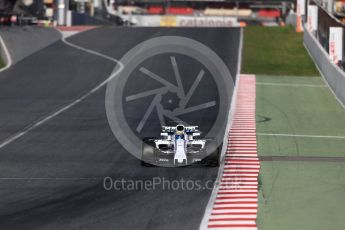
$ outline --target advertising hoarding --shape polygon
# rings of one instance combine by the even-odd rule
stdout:
[[[310,32],[314,32],[317,31],[318,23],[318,7],[315,5],[308,5],[308,12],[307,23],[307,27]]]
[[[329,32],[329,56],[332,61],[336,64],[343,60],[343,28],[341,27],[330,27]]]

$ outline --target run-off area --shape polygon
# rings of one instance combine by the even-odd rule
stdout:
[[[345,226],[344,212],[345,202],[345,110],[334,97],[320,77],[292,77],[262,76],[258,75],[257,79],[256,116],[257,121],[258,147],[261,167],[259,179],[259,209],[257,222],[259,229],[267,230],[294,229],[308,230],[341,229]]]

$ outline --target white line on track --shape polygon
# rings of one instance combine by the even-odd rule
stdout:
[[[254,214],[248,215],[240,214],[234,215],[236,214],[232,215],[231,214],[231,218],[247,218],[256,219],[257,216]],[[219,219],[229,218],[229,215],[212,215],[211,219],[209,219],[213,221]],[[240,230],[244,230],[243,228]],[[246,228],[245,230],[247,230]]]
[[[246,154],[242,153],[238,154],[234,153],[230,153],[229,155],[228,153],[228,156],[235,157],[251,157],[256,155],[256,153],[254,154]]]
[[[255,149],[251,147],[234,147],[230,145],[230,146],[227,147],[227,153],[230,154],[257,154],[257,150],[255,147]]]
[[[256,198],[252,198],[244,197],[240,198],[242,197],[233,197],[233,198],[217,199],[216,202],[256,202],[259,200]]]
[[[260,85],[273,86],[292,87],[308,87],[319,88],[323,88],[327,87],[326,85],[314,84],[301,84],[281,83],[265,82],[257,82],[256,85]]]
[[[257,199],[258,199],[258,197],[257,193],[243,194],[239,193],[235,193],[233,194],[218,194],[216,200],[234,199],[239,199],[240,197],[244,197],[244,196],[248,198]]]
[[[225,173],[226,171],[231,172],[244,172],[242,171],[247,172],[259,172],[259,168],[253,168],[249,169],[245,168],[246,169],[236,168],[224,168]]]
[[[251,151],[256,152],[257,148],[256,144],[253,145],[245,144],[240,145],[232,144],[229,143],[227,146],[227,149],[230,151]]]
[[[228,151],[239,152],[252,152],[256,153],[257,151],[256,145],[254,146],[245,145],[241,146],[238,146],[234,147],[236,146],[229,144],[231,145],[228,145],[227,149]]]
[[[213,210],[213,213],[238,213],[239,211],[240,210],[232,209],[234,210],[229,209],[225,209],[225,210],[220,209],[218,210]],[[257,213],[257,209],[256,208],[252,208],[252,209],[245,210],[252,213]]]
[[[230,208],[234,206],[234,204],[217,204],[215,203],[213,207],[216,208]],[[259,206],[256,204],[242,204],[236,207],[251,208],[256,208]]]
[[[237,227],[231,227],[231,230],[257,230],[257,227],[251,227],[247,226],[245,227],[241,227],[235,228]],[[209,229],[225,230],[229,230],[229,227],[227,226],[223,226],[225,227],[221,226],[209,225]]]
[[[258,180],[257,178],[253,176],[253,178],[240,177],[236,177],[234,176],[231,178],[227,178],[223,176],[221,180],[221,182],[230,182],[239,181],[243,182],[241,181],[246,182],[257,182]]]
[[[108,56],[92,50],[87,49],[71,43],[67,41],[62,36],[62,41],[69,46],[100,57],[104,58],[113,62],[117,64],[118,66],[117,70],[112,74],[108,78],[92,89],[85,94],[66,105],[49,115],[44,117],[24,128],[24,129],[8,138],[2,142],[0,144],[0,149],[18,139],[39,126],[54,118],[59,115],[78,104],[84,100],[88,97],[96,92],[104,86],[106,86],[108,82],[118,75],[122,70],[124,68],[122,62],[121,64],[118,60]]]
[[[4,68],[0,69],[0,72],[2,72],[8,69],[12,64],[12,59],[7,47],[4,41],[0,35],[0,46],[1,44],[0,48],[2,47],[3,49],[7,60],[6,61],[6,66]]]
[[[260,166],[253,165],[255,166],[247,165],[249,166],[245,165],[230,165],[228,166],[223,167],[226,168],[239,168],[237,169],[244,168],[258,168],[259,170]]]
[[[229,175],[238,177],[245,176],[253,176],[257,177],[258,175],[258,173],[240,173],[230,172],[224,171],[223,175],[224,174],[225,175]]]
[[[290,137],[296,137],[313,138],[322,138],[345,139],[345,136],[337,136],[321,135],[312,135],[296,134],[283,134],[267,133],[257,133],[258,136],[273,136]]]

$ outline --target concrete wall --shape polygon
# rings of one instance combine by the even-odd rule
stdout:
[[[335,95],[345,108],[345,72],[337,66],[330,61],[328,54],[313,35],[305,28],[304,37],[304,43],[311,56],[316,64],[324,79],[328,84],[331,89]]]

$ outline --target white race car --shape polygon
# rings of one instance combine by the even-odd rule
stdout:
[[[180,166],[194,164],[198,163],[210,166],[219,166],[220,154],[219,147],[216,140],[212,139],[197,139],[201,136],[197,126],[185,126],[180,124],[176,126],[162,126],[161,138],[143,138],[141,164],[144,166],[151,166],[155,165],[160,166]]]

